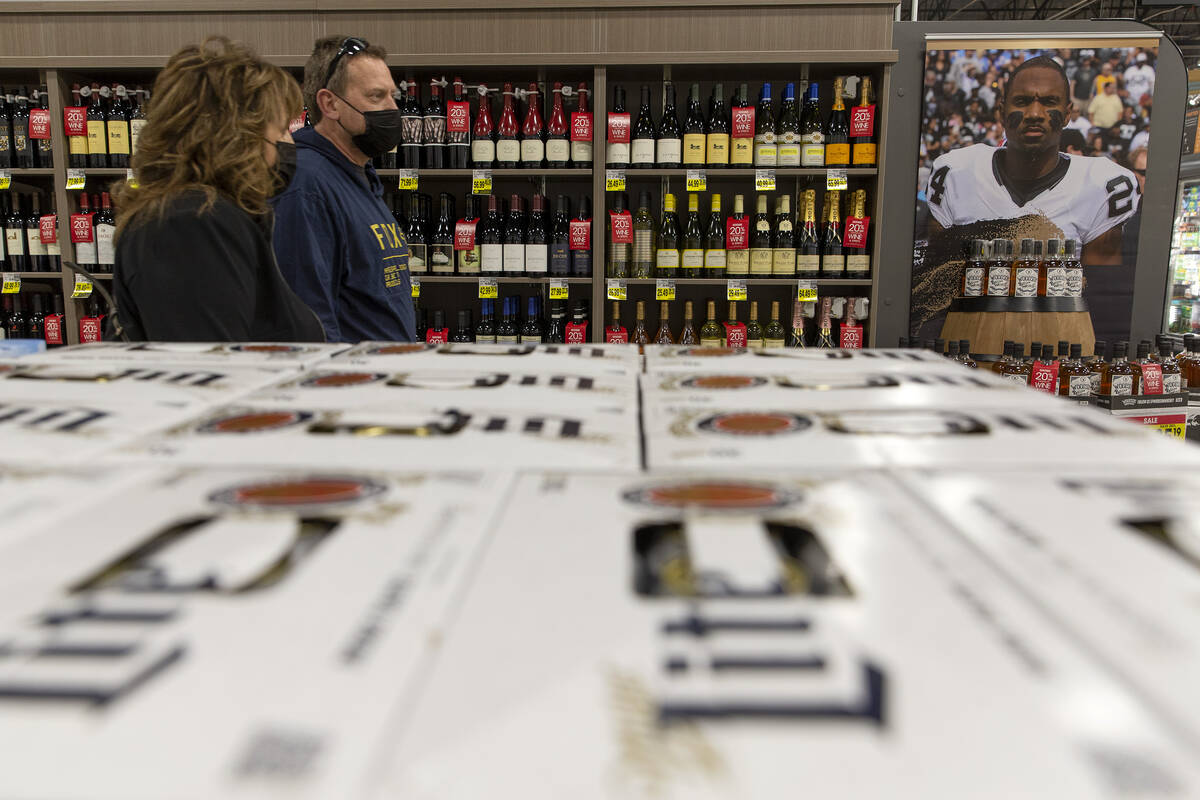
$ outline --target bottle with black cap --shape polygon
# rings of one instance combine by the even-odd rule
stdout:
[[[933,342],[932,350],[939,355],[944,355],[946,350],[946,343],[944,338],[936,338]]]
[[[542,342],[542,328],[537,297],[530,297],[528,301],[526,318],[521,329],[520,340],[522,344],[537,344]]]
[[[959,356],[959,344],[957,340],[950,340],[947,345],[947,351],[945,354],[946,358],[957,361]]]
[[[569,275],[571,266],[570,241],[570,222],[569,199],[566,195],[558,194],[555,198],[555,207],[551,225],[551,229],[549,249],[549,275],[557,277],[565,277]]]
[[[459,310],[457,313],[457,324],[450,336],[449,341],[456,343],[470,343],[474,340],[472,328],[471,310]]]
[[[970,351],[970,340],[962,338],[959,342],[959,359],[960,363],[969,368],[974,369],[978,369],[978,364],[975,360],[971,358]]]
[[[481,304],[481,318],[475,329],[475,343],[482,344],[496,344],[496,333],[494,315],[495,299],[482,299]]]
[[[562,301],[551,301],[549,318],[543,339],[545,343],[565,344],[566,308],[566,303]]]
[[[1114,343],[1112,361],[1106,365],[1101,380],[1100,394],[1114,396],[1132,396],[1140,393],[1140,387],[1139,382],[1140,374],[1128,360],[1128,343],[1124,341]]]
[[[1031,372],[1031,365],[1025,361],[1024,345],[1020,343],[1012,343],[1009,348],[1009,358],[1003,364],[1000,370],[1000,377],[1024,384],[1028,384]]]
[[[1091,371],[1088,365],[1081,360],[1082,346],[1078,344],[1071,344],[1069,348],[1068,357],[1061,362],[1059,372],[1058,396],[1078,401],[1086,399],[1092,394],[1091,381]]]
[[[1157,338],[1159,360],[1162,370],[1163,394],[1170,394],[1184,391],[1189,387],[1178,360],[1172,353],[1171,343],[1169,337],[1160,334]]]

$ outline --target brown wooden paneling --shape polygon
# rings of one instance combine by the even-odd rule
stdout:
[[[224,12],[289,11],[327,11],[400,10],[395,0],[243,0],[176,0],[168,5],[160,0],[18,0],[6,0],[0,7],[0,14],[7,13],[154,13],[188,11]],[[692,6],[729,5],[729,0],[581,0],[405,0],[403,10],[474,10],[479,9],[610,8],[656,6]],[[805,6],[827,4],[830,0],[756,0],[743,6]],[[896,0],[855,0],[856,4],[894,7]]]

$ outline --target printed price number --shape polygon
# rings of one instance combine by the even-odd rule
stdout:
[[[491,194],[492,188],[492,174],[490,170],[472,170],[472,194],[481,195],[487,195]]]
[[[551,279],[549,287],[549,300],[565,300],[569,299],[569,291],[568,282],[564,280],[555,280]]]
[[[84,170],[80,169],[67,169],[67,180],[66,189],[73,190],[83,189],[86,184],[86,175]]]
[[[89,279],[82,275],[76,274],[72,294],[72,299],[82,299],[90,297],[93,291],[93,284]]]
[[[606,170],[606,191],[612,192],[615,191],[626,191],[626,175],[624,170],[616,169]]]
[[[1163,424],[1156,424],[1149,427],[1171,437],[1180,439],[1184,439],[1186,434],[1186,425],[1183,423],[1167,423]]]
[[[496,279],[479,279],[478,286],[478,295],[479,299],[494,299],[498,298],[498,285]]]
[[[624,280],[609,279],[606,283],[607,290],[606,295],[608,300],[618,300],[623,301],[627,299],[627,288]]]
[[[727,300],[733,301],[736,300],[746,300],[747,296],[746,280],[727,280]]]
[[[814,301],[818,299],[818,290],[816,284],[810,281],[798,281],[798,290],[797,299],[802,302],[809,301]]]
[[[400,169],[399,176],[398,189],[404,191],[416,191],[418,188],[418,170],[409,168],[410,169]],[[490,180],[489,182],[489,191],[490,189]]]
[[[11,185],[11,173],[7,170],[0,170],[0,190],[8,190]]]
[[[847,171],[842,168],[827,169],[826,178],[826,190],[846,190],[848,186]]]
[[[771,169],[758,169],[755,174],[755,187],[757,191],[776,191],[776,180],[775,171]]]
[[[2,278],[2,288],[0,288],[0,293],[7,294],[15,294],[20,292],[21,286],[21,279],[19,274],[15,273],[3,273]]]
[[[688,192],[701,191],[706,191],[706,172],[703,170],[698,170],[688,169],[686,175],[686,188]]]
[[[420,297],[421,283],[419,278],[411,278],[411,297],[415,299]]]
[[[656,292],[655,296],[657,301],[674,301],[676,298],[676,289],[674,280],[665,279],[656,280]]]

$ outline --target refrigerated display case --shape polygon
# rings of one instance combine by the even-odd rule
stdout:
[[[1164,323],[1168,332],[1181,334],[1186,333],[1200,333],[1200,169],[1196,169],[1191,177],[1181,177],[1176,207],[1177,211],[1172,232],[1172,243],[1170,255],[1168,298],[1164,314]]]

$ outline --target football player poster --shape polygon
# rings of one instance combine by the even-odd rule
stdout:
[[[1011,239],[1016,253],[1021,240],[1075,239],[1081,249],[1085,283],[1083,291],[1097,339],[1111,341],[1129,338],[1140,205],[1146,167],[1157,49],[1146,47],[1101,47],[1029,49],[988,49],[986,40],[975,49],[927,50],[924,82],[913,279],[909,333],[923,339],[939,338],[950,300],[960,295],[963,260],[973,239]]]

